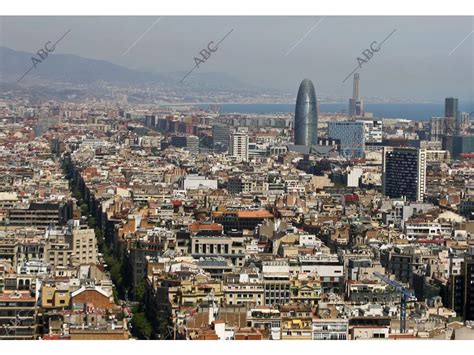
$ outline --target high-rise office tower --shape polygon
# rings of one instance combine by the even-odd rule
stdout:
[[[191,135],[186,136],[182,135],[177,135],[179,136],[172,136],[170,142],[171,145],[177,147],[183,148],[191,152],[198,153],[199,151],[199,139],[197,136]]]
[[[458,110],[458,100],[459,99],[450,97],[451,98],[445,98],[445,117],[448,118],[452,118],[453,122],[453,126],[455,127],[456,131],[457,132],[446,132],[447,135],[457,134],[459,130],[460,126],[459,118],[460,114]]]
[[[191,152],[195,153],[199,153],[199,139],[197,136],[193,135],[190,135],[186,136],[186,145],[185,149]]]
[[[461,134],[463,135],[456,135],[452,136],[450,140],[447,141],[443,148],[444,149],[449,150],[452,158],[457,159],[459,158],[461,154],[470,153],[474,153],[474,135]]]
[[[401,147],[385,147],[383,153],[383,164],[382,162],[383,172],[382,176],[383,184],[383,193],[390,198],[396,198],[405,197],[410,201],[423,201],[426,188],[426,150],[422,149]]]
[[[158,117],[155,115],[146,115],[145,118],[145,126],[147,127],[154,128],[156,125]]]
[[[364,116],[364,110],[363,101],[360,96],[360,80],[359,75],[357,72],[355,75],[354,73],[353,88],[353,96],[349,101],[349,115],[352,116]]]
[[[228,150],[229,144],[230,133],[230,129],[228,125],[223,124],[219,123],[217,123],[213,125],[212,126],[213,144],[213,148],[219,150],[224,150],[224,151]]]
[[[458,110],[458,100],[459,99],[450,97],[451,98],[445,98],[445,117],[456,117]]]
[[[242,161],[248,161],[249,149],[249,139],[247,129],[241,128],[234,132],[230,135],[229,154],[232,156],[237,158]]]
[[[363,122],[328,122],[328,137],[334,139],[340,140],[340,149],[341,155],[347,158],[361,158],[364,156],[365,144],[365,126]]]
[[[318,126],[318,119],[316,95],[313,83],[308,79],[304,79],[301,83],[298,91],[295,114],[294,131],[294,139],[295,145],[316,145],[318,134],[317,130]]]

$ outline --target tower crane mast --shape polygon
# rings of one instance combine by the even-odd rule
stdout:
[[[406,333],[406,313],[407,303],[410,301],[416,301],[416,298],[413,292],[398,282],[390,279],[389,277],[378,272],[374,272],[373,275],[380,279],[387,284],[395,289],[401,295],[400,306],[400,333]]]

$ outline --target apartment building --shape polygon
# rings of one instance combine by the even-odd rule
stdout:
[[[37,338],[37,327],[36,318],[37,314],[36,307],[36,298],[28,291],[15,291],[6,291],[0,294],[0,340],[33,340]]]
[[[81,264],[94,264],[98,262],[98,255],[97,242],[94,230],[89,228],[73,228],[72,233],[73,253],[74,263],[78,265]]]
[[[228,284],[224,285],[224,291],[225,303],[231,305],[241,305],[256,306],[260,306],[264,305],[264,286],[261,284],[238,283],[236,284]]]
[[[281,314],[280,310],[275,308],[261,306],[263,307],[253,308],[247,311],[247,325],[253,328],[258,329],[268,334],[268,338],[272,340],[281,340]]]
[[[265,293],[265,305],[282,304],[290,303],[290,279],[289,275],[290,267],[287,260],[273,260],[271,261],[264,261],[262,265],[262,270],[263,282]]]
[[[348,319],[330,318],[313,318],[312,327],[312,340],[349,340],[349,324]]]
[[[312,340],[312,310],[310,306],[306,305],[286,305],[280,307],[281,317],[281,340]]]
[[[234,236],[209,236],[207,235],[191,236],[191,255],[196,258],[207,257],[222,257],[231,261],[234,266],[243,266],[245,254],[245,247],[243,243],[243,238],[242,234],[234,233]]]
[[[7,216],[9,225],[14,226],[35,227],[45,229],[52,225],[64,225],[68,219],[72,218],[72,205],[70,202],[66,203],[48,203],[34,202],[29,204],[27,208],[12,208],[8,210]]]

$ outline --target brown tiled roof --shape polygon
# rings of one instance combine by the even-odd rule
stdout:
[[[189,225],[189,230],[192,232],[207,230],[208,231],[221,231],[223,230],[223,226],[221,224],[215,223],[201,223],[197,222]]]
[[[271,213],[265,210],[260,210],[258,211],[239,211],[237,212],[237,216],[240,218],[272,218],[273,216]]]

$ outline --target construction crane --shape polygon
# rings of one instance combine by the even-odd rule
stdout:
[[[413,292],[401,284],[378,272],[374,272],[373,275],[380,279],[387,284],[392,287],[398,292],[399,292],[401,296],[400,307],[400,333],[406,333],[406,313],[407,303],[410,301],[416,301],[416,298]]]

